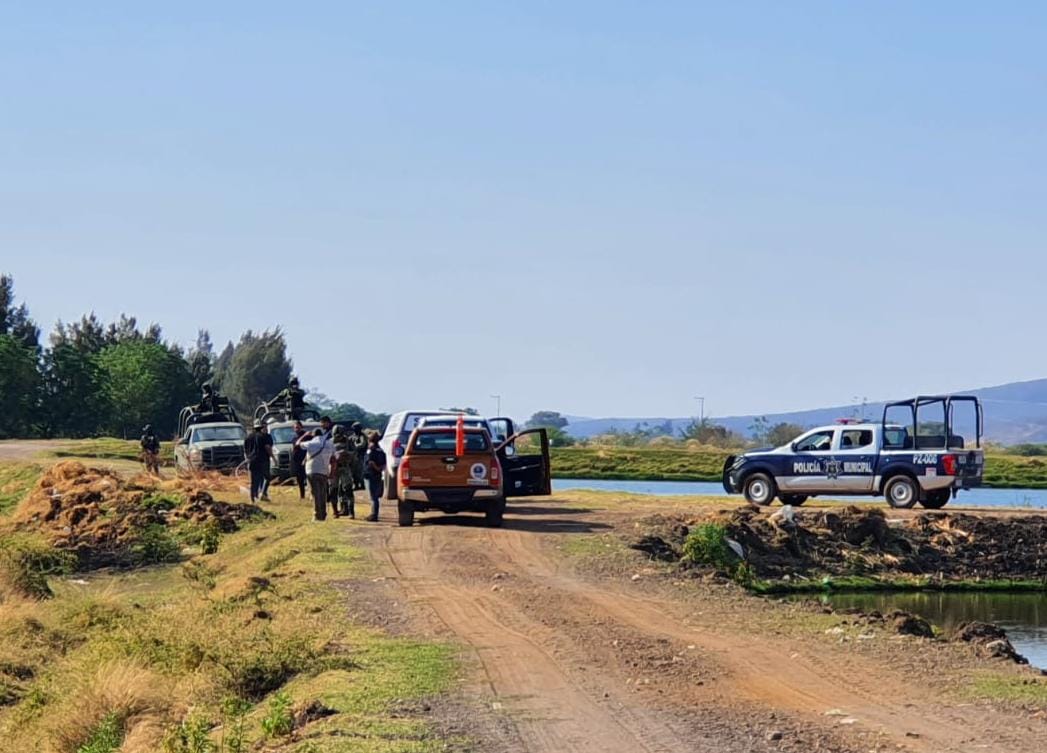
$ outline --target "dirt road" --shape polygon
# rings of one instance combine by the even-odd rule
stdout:
[[[1031,715],[957,701],[942,685],[913,671],[925,649],[905,646],[891,662],[828,641],[820,634],[805,635],[790,628],[781,607],[710,584],[703,593],[645,577],[581,574],[558,549],[572,538],[629,524],[629,516],[617,511],[576,508],[553,500],[515,505],[501,530],[482,528],[476,518],[427,516],[412,528],[382,527],[363,534],[397,592],[442,632],[464,645],[476,662],[474,693],[500,717],[502,733],[482,750],[549,752],[802,751],[1038,751],[1047,749],[1047,724]]]

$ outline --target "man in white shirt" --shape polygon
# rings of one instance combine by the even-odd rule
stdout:
[[[305,469],[314,503],[314,520],[319,521],[326,520],[328,495],[328,478],[331,463],[335,450],[331,437],[321,429],[316,429],[307,441],[304,436],[299,445],[306,452]]]

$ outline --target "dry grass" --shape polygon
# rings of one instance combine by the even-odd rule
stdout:
[[[76,753],[107,716],[112,715],[118,722],[126,737],[131,737],[136,750],[145,751],[153,749],[162,737],[165,720],[171,712],[169,684],[157,673],[129,661],[111,661],[100,666],[91,674],[79,682],[73,693],[48,716],[47,725],[50,729],[48,741],[52,753]]]

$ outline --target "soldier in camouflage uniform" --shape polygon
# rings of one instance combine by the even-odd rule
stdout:
[[[349,437],[342,426],[336,426],[333,436],[333,443],[335,452],[331,462],[331,472],[329,476],[329,497],[336,518],[345,515],[355,519],[355,507],[353,473],[353,460],[355,453]]]
[[[351,427],[352,431],[348,436],[349,448],[353,450],[352,467],[353,489],[358,490],[364,490],[364,472],[365,458],[368,448],[368,438],[362,431],[362,423],[354,422]]]

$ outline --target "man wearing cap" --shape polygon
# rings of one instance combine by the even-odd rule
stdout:
[[[250,473],[250,498],[252,503],[259,499],[268,502],[267,485],[271,460],[273,455],[273,442],[266,425],[257,420],[253,426],[253,432],[246,437],[244,444],[245,455]]]
[[[299,441],[299,445],[306,451],[306,473],[314,504],[314,521],[320,521],[326,520],[329,485],[329,476],[332,459],[334,455],[334,448],[330,435],[321,428],[317,428],[312,433],[311,438],[306,441]]]

